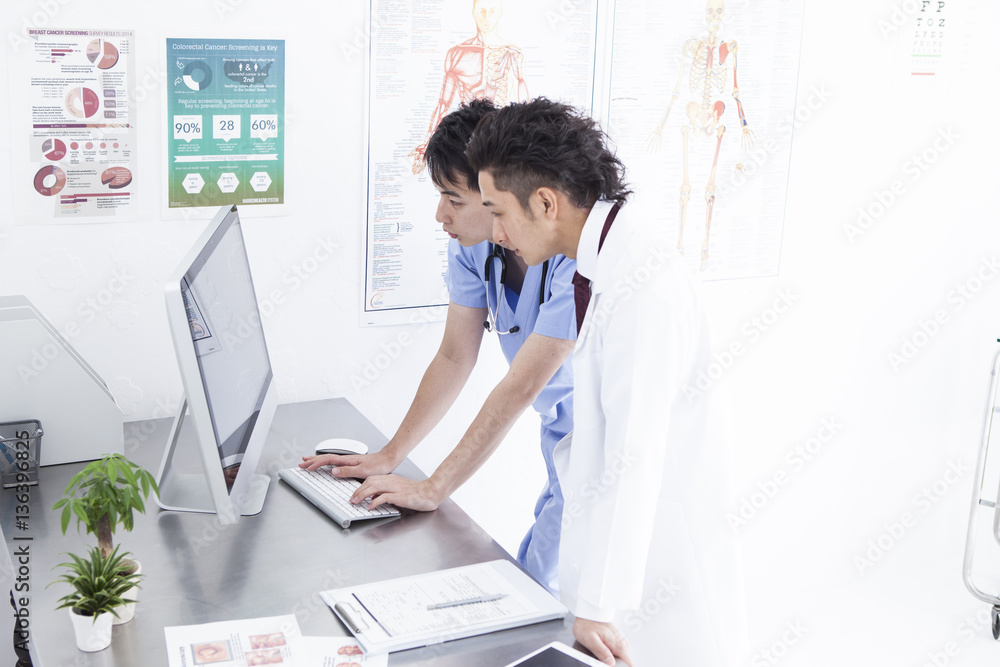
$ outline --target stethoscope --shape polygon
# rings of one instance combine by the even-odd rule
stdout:
[[[486,331],[494,331],[499,335],[515,334],[519,331],[520,327],[516,325],[505,331],[501,331],[497,325],[497,320],[500,300],[504,298],[504,290],[507,267],[505,255],[501,246],[490,244],[490,252],[486,259],[484,271],[487,288],[486,292],[487,306],[487,319],[483,324]],[[500,259],[500,270],[499,287],[497,291],[497,305],[495,310],[490,306],[489,293],[489,286],[492,266],[495,259]],[[539,307],[544,303],[546,294],[545,285],[549,260],[545,260],[542,266],[541,281],[539,292]]]

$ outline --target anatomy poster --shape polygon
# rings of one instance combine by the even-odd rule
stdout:
[[[18,45],[15,66],[23,76],[22,94],[11,109],[15,141],[22,140],[27,149],[27,164],[14,190],[28,216],[18,216],[36,222],[82,222],[92,218],[126,220],[133,214],[136,185],[136,127],[134,97],[134,35],[132,31],[110,30],[37,29],[28,31],[31,43]]]
[[[401,324],[426,315],[421,309],[448,303],[442,278],[447,264],[447,237],[435,220],[438,194],[423,165],[423,151],[439,120],[466,100],[489,96],[499,105],[543,95],[592,111],[596,36],[596,0],[416,0],[404,3],[397,0],[370,0],[368,26],[371,43],[364,45],[369,54],[345,45],[339,55],[347,60],[368,55],[367,128],[366,164],[368,171],[365,298],[363,324]]]
[[[282,204],[284,189],[284,40],[240,39],[168,39],[166,44],[168,80],[167,85],[167,184],[169,208],[179,208],[230,205]]]
[[[767,276],[778,273],[792,132],[822,112],[831,94],[819,87],[806,96],[806,107],[796,107],[796,92],[802,21],[802,0],[677,0],[666,4],[658,0],[616,2],[610,88],[609,133],[616,142],[636,193],[634,204],[651,220],[667,228],[692,269],[705,280]]]

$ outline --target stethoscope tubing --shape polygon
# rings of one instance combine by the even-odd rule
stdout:
[[[484,271],[486,285],[487,319],[483,324],[486,331],[494,331],[499,335],[504,335],[516,333],[521,329],[517,324],[506,331],[500,331],[496,324],[499,313],[499,306],[505,287],[507,265],[503,248],[495,244],[490,244],[490,252],[487,256]],[[497,305],[496,312],[490,307],[489,288],[493,259],[500,259],[500,274],[497,295]],[[541,279],[539,290],[539,307],[544,303],[546,294],[546,282],[549,263],[546,259],[542,266]]]

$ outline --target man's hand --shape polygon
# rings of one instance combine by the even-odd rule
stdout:
[[[397,475],[380,475],[370,477],[355,491],[351,498],[351,502],[357,504],[369,496],[373,498],[368,508],[373,509],[385,503],[390,503],[397,506],[420,511],[433,511],[445,500],[429,480],[417,482]]]
[[[599,660],[610,665],[614,665],[616,656],[631,667],[633,663],[628,651],[627,641],[620,631],[612,624],[577,618],[574,623],[573,630],[575,638]]]
[[[322,466],[327,465],[333,466],[330,473],[336,477],[365,479],[370,476],[387,474],[396,468],[399,462],[384,450],[366,455],[343,455],[327,454],[311,456],[304,456],[298,467],[310,470],[315,470]]]

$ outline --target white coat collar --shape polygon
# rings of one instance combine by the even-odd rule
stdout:
[[[577,271],[583,276],[593,281],[597,271],[597,261],[600,237],[608,214],[615,202],[599,200],[593,206],[583,227],[577,249]]]

